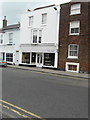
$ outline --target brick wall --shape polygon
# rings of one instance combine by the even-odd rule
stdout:
[[[88,46],[90,43],[90,41],[88,45],[88,33],[90,32],[90,28],[88,31],[88,20],[89,20],[88,17],[88,2],[84,3],[83,1],[81,4],[81,14],[75,15],[71,15],[70,17],[70,8],[72,4],[76,4],[74,3],[70,3],[62,4],[61,7],[60,22],[60,26],[59,31],[60,35],[59,40],[60,44],[59,42],[59,55],[58,68],[62,70],[65,70],[66,62],[73,62],[78,63],[80,64],[79,68],[79,72],[80,71],[90,72],[90,67],[88,67],[88,61],[89,59],[90,61],[90,57],[88,60],[88,56],[89,51]],[[70,59],[66,58],[68,57],[68,45],[71,44],[78,44],[79,46],[79,48],[78,59]],[[80,20],[80,35],[69,35],[69,25],[71,21],[78,21],[76,20]],[[89,42],[90,40],[90,33],[89,35]]]

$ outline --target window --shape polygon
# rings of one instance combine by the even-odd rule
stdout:
[[[33,30],[33,43],[37,43],[37,30]]]
[[[80,21],[74,21],[70,22],[70,35],[79,35],[80,31]]]
[[[29,64],[30,62],[30,53],[27,53],[23,52],[22,55],[22,63],[26,63]]]
[[[38,43],[41,43],[42,37],[42,30],[39,30],[39,38]]]
[[[75,4],[71,5],[71,8],[70,15],[80,14],[80,12],[81,4],[79,3],[77,4]]]
[[[71,62],[70,64],[70,62],[66,62],[66,71],[75,72],[77,72],[78,74],[79,70],[79,63],[75,63]]]
[[[13,33],[9,33],[9,43],[13,43]]]
[[[42,41],[42,30],[32,30],[32,32],[31,32],[33,35],[32,34],[33,38],[32,36],[33,41],[32,39],[33,43],[41,43]]]
[[[1,33],[0,40],[0,44],[3,44],[3,35]]]
[[[42,15],[42,24],[46,24],[47,20],[47,13],[43,14]]]
[[[44,56],[44,65],[47,66],[54,66],[55,57],[55,53],[45,53]]]
[[[78,58],[78,45],[74,44],[72,44],[68,46],[68,58]]]
[[[13,53],[6,53],[6,61],[9,62],[13,62]]]
[[[29,26],[32,26],[33,24],[33,16],[30,16],[29,19]]]

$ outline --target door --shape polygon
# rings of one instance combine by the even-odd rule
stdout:
[[[42,55],[43,54],[39,53],[37,55],[37,65],[38,67],[42,67]]]

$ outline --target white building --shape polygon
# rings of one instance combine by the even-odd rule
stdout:
[[[0,58],[3,58],[1,59],[6,60],[8,64],[14,64],[18,65],[19,63],[19,44],[20,46],[19,42],[20,38],[19,40],[20,32],[20,28],[19,30],[20,24],[16,24],[7,26],[7,22],[6,17],[4,17],[3,24],[3,28],[0,29]]]
[[[57,68],[58,62],[58,46],[59,22],[59,6],[51,5],[49,6],[48,6],[37,8],[32,11],[28,10],[27,13],[21,15],[21,19],[20,36],[20,64],[26,65],[30,65],[40,67],[46,67]]]

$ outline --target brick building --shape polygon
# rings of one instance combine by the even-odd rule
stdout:
[[[59,54],[58,67],[60,70],[64,70],[72,72],[85,72],[90,73],[90,68],[89,63],[90,59],[89,55],[90,45],[90,1],[86,2],[71,2],[63,4],[61,4],[60,23],[60,27],[59,34],[60,32],[59,41]]]

